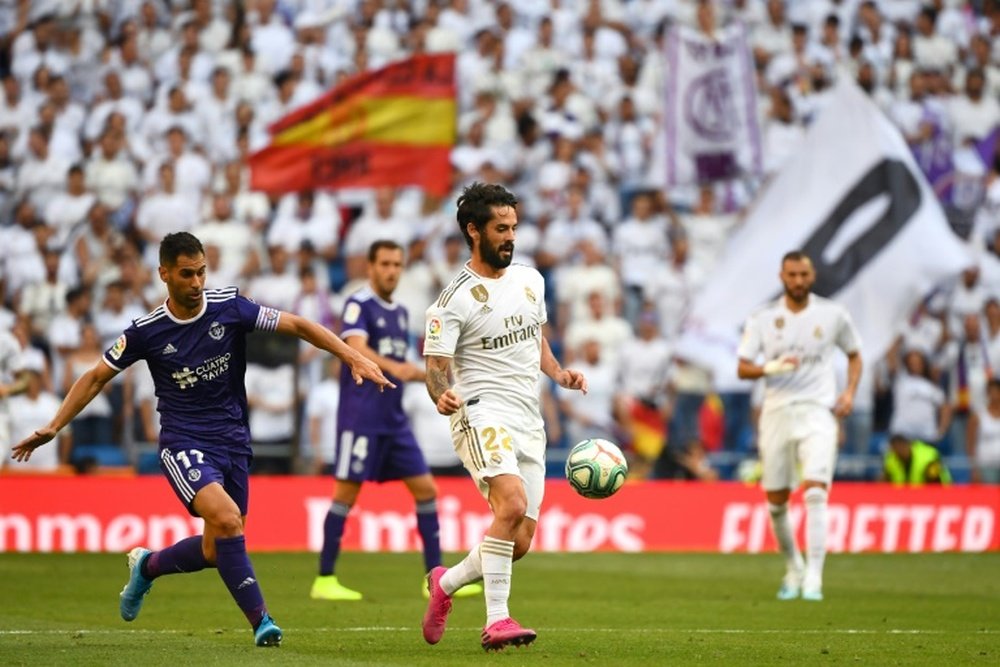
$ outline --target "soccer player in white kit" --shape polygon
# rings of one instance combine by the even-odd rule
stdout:
[[[822,601],[822,574],[826,550],[828,490],[833,478],[838,438],[838,419],[850,414],[862,367],[858,335],[846,308],[809,292],[816,278],[811,259],[801,252],[788,252],[782,259],[780,277],[784,285],[784,295],[751,315],[746,324],[738,351],[738,377],[748,379],[765,378],[765,393],[759,428],[759,449],[763,467],[762,482],[767,498],[774,535],[788,567],[777,596],[779,600],[802,599]],[[801,476],[806,514],[806,560],[799,551],[788,514],[789,495]],[[847,387],[837,396],[832,354],[836,346],[848,357]]]
[[[511,263],[517,225],[516,198],[500,185],[473,183],[458,198],[457,222],[471,249],[471,259],[426,312],[425,346],[427,389],[439,413],[449,416],[454,447],[493,511],[493,520],[481,544],[476,546],[462,562],[452,568],[436,567],[428,574],[429,605],[423,621],[423,638],[435,645],[443,635],[453,593],[465,585],[483,578],[488,618],[482,633],[482,648],[489,650],[531,643],[537,634],[511,618],[508,608],[513,562],[527,553],[537,524],[545,484],[545,434],[537,386],[540,370],[563,387],[587,392],[587,381],[581,373],[560,367],[541,331],[547,320],[543,278],[534,268]]]

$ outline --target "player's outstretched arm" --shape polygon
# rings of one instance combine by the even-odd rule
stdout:
[[[425,380],[425,370],[418,365],[410,362],[395,360],[379,354],[369,346],[366,337],[359,335],[352,335],[344,339],[346,344],[377,364],[382,371],[389,373],[404,382],[421,382]]]
[[[360,384],[367,379],[382,388],[380,389],[397,387],[385,377],[378,365],[348,345],[341,339],[323,326],[294,314],[282,311],[279,316],[276,331],[286,335],[293,335],[320,349],[326,350],[339,358],[350,368],[352,376],[356,384]]]
[[[12,457],[18,461],[28,461],[33,451],[51,440],[87,405],[99,394],[103,387],[118,373],[101,359],[93,367],[78,378],[69,391],[56,414],[48,425],[37,430],[19,443],[12,450]]]
[[[446,416],[453,414],[460,409],[463,401],[451,387],[450,367],[451,359],[447,357],[435,356],[426,356],[426,363],[427,368],[425,382],[429,395],[434,402],[439,413]]]
[[[552,352],[546,337],[543,335],[540,365],[541,370],[560,386],[569,389],[581,390],[585,395],[588,390],[587,380],[581,372],[575,370],[562,368]]]

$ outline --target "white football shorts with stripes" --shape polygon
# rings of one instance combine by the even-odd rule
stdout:
[[[523,420],[507,415],[495,405],[491,406],[481,400],[474,400],[465,404],[451,416],[451,432],[455,450],[478,486],[480,492],[488,502],[489,490],[486,479],[504,474],[517,475],[524,483],[527,499],[527,517],[537,521],[544,495],[546,442],[544,428],[527,428],[519,423]]]
[[[799,479],[822,482],[829,486],[832,481],[836,460],[839,425],[830,408],[816,403],[800,402],[783,405],[769,410],[765,405],[760,418],[759,445],[762,467],[762,488],[767,491],[797,488]]]

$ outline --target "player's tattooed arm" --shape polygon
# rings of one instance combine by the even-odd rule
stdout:
[[[427,356],[426,361],[426,375],[425,382],[429,395],[436,405],[438,412],[444,415],[451,415],[461,407],[462,401],[458,395],[451,388],[450,366],[451,358],[436,356]]]

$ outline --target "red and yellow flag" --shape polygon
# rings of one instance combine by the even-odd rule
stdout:
[[[250,156],[251,188],[270,193],[283,193],[315,188],[325,188],[417,185],[436,195],[447,194],[450,184],[450,152],[457,135],[454,65],[454,54],[427,54],[394,63],[381,69],[355,75],[313,102],[292,112],[271,126],[272,144]]]

